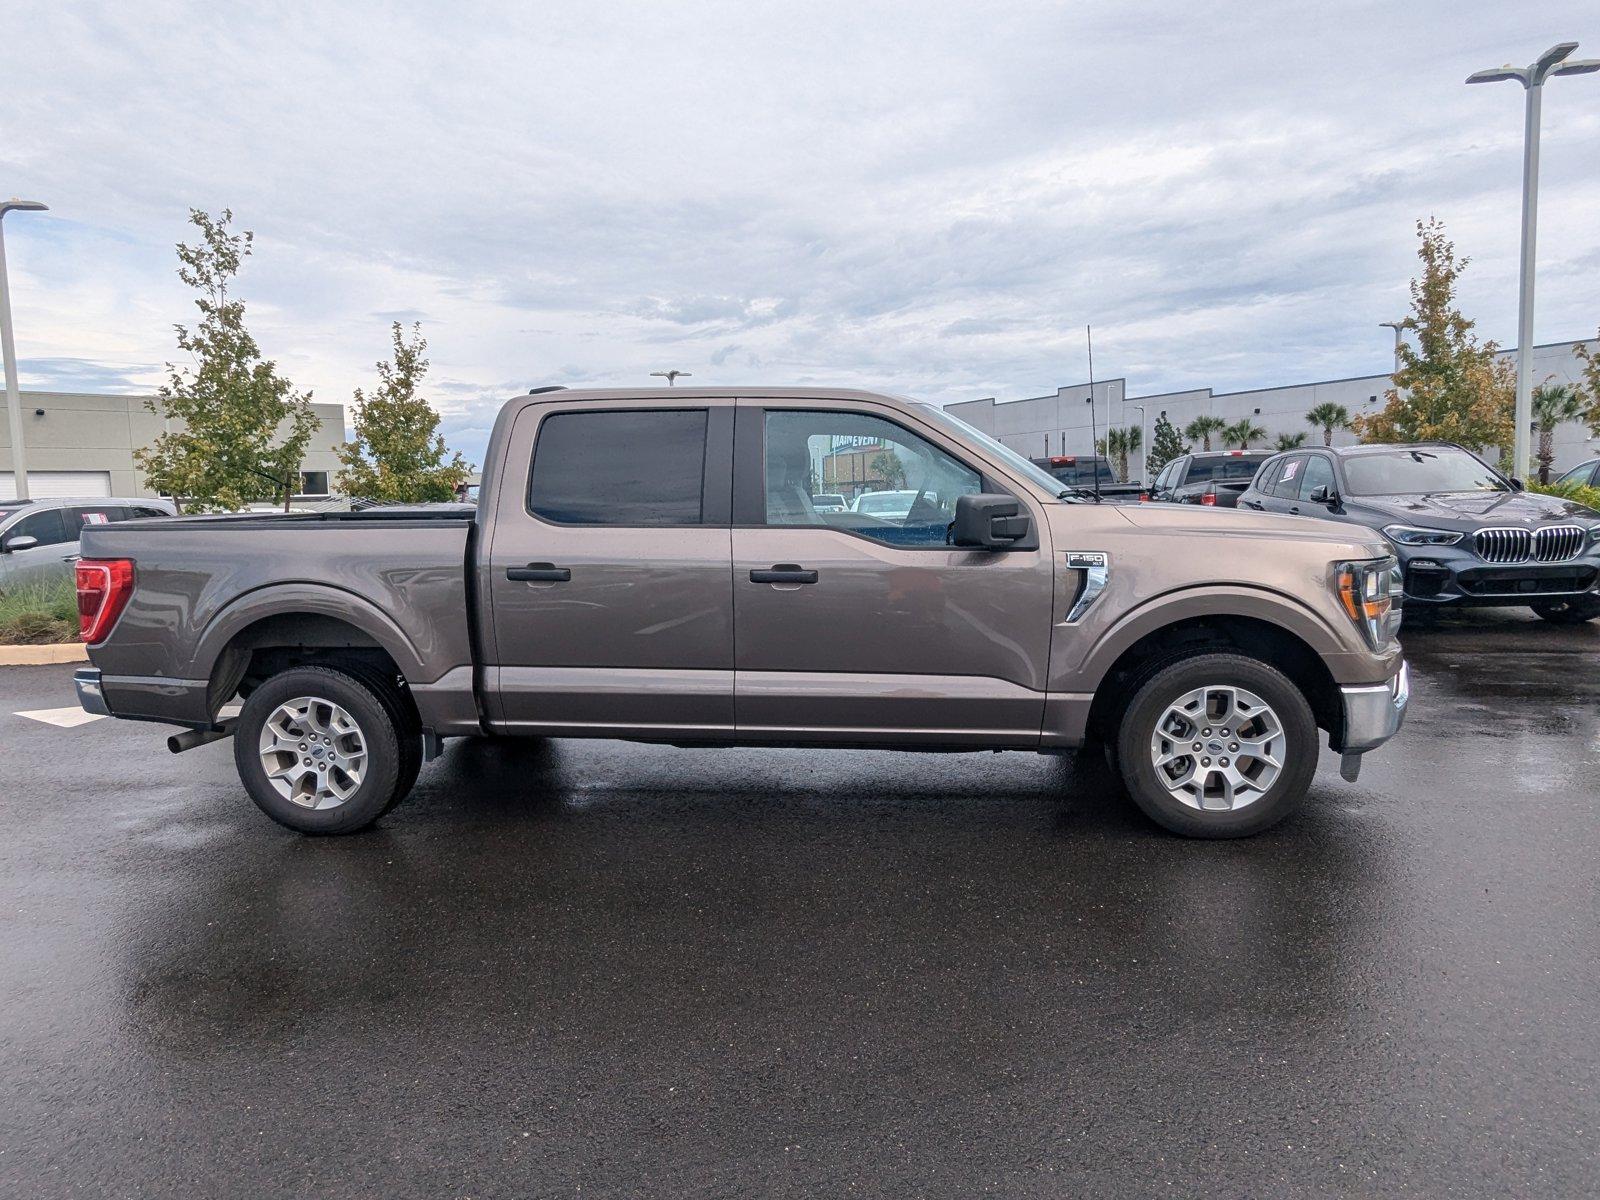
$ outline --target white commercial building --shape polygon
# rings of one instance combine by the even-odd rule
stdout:
[[[1281,433],[1305,433],[1312,444],[1320,444],[1322,434],[1307,423],[1306,413],[1315,406],[1329,402],[1344,406],[1353,416],[1381,409],[1391,376],[1380,374],[1227,393],[1202,388],[1140,396],[1127,396],[1124,378],[1095,382],[1092,407],[1089,384],[1067,385],[1050,395],[1000,402],[992,398],[948,404],[948,411],[1028,457],[1092,453],[1091,407],[1094,427],[1102,438],[1108,425],[1125,427],[1140,424],[1139,404],[1145,407],[1144,437],[1147,445],[1158,417],[1164,414],[1180,431],[1198,416],[1211,414],[1232,424],[1247,416],[1266,429],[1266,437],[1253,445],[1270,449]],[[1577,383],[1582,364],[1573,351],[1580,343],[1600,354],[1600,341],[1568,342],[1535,346],[1532,364],[1533,382]],[[1573,421],[1561,427],[1556,433],[1556,473],[1600,453],[1600,445],[1584,425]],[[1144,451],[1129,456],[1131,478],[1144,479]],[[1350,432],[1335,433],[1335,445],[1351,444],[1357,440]]]
[[[163,432],[164,419],[146,409],[148,396],[31,391],[20,393],[31,496],[154,496],[135,466],[134,450],[151,444]],[[302,463],[301,492],[308,497],[327,496],[338,471],[337,449],[345,440],[343,407],[339,404],[312,403],[319,425]],[[16,490],[9,435],[5,422],[0,420],[0,499],[14,499]]]

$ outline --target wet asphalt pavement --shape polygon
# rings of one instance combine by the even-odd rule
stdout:
[[[1306,811],[1250,842],[1188,843],[1151,828],[1094,771],[1035,756],[691,751],[607,743],[453,747],[379,829],[353,838],[304,840],[261,817],[236,785],[228,742],[170,757],[159,727],[107,721],[61,730],[11,715],[70,704],[70,667],[0,670],[0,1195],[9,1196],[1214,1195],[1582,1195],[1600,1186],[1600,627],[1563,630],[1492,612],[1407,630],[1416,699],[1404,733],[1346,786],[1327,751]]]

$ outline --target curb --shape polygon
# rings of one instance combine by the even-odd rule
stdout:
[[[86,647],[82,642],[38,645],[0,645],[0,667],[44,665],[84,661],[88,659]]]

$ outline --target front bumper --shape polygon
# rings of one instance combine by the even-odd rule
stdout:
[[[92,667],[84,667],[77,670],[74,675],[74,684],[79,704],[86,712],[96,715],[107,716],[111,715],[103,694],[100,669]]]
[[[1387,683],[1369,686],[1348,686],[1340,688],[1343,711],[1343,745],[1333,747],[1348,755],[1358,755],[1376,748],[1394,736],[1403,723],[1409,701],[1409,665],[1402,660],[1398,673]]]
[[[1447,547],[1394,547],[1403,572],[1405,603],[1421,608],[1429,605],[1476,606],[1526,605],[1544,599],[1564,599],[1590,592],[1600,585],[1600,553],[1592,549],[1566,562],[1553,564],[1532,562],[1504,565],[1487,563],[1468,547],[1461,544]]]

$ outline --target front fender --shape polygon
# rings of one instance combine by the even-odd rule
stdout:
[[[1086,644],[1068,634],[1055,642],[1063,650],[1058,670],[1053,672],[1052,691],[1092,694],[1098,688],[1119,658],[1139,641],[1163,628],[1195,619],[1228,616],[1262,621],[1293,635],[1322,659],[1337,682],[1371,682],[1390,673],[1377,656],[1365,651],[1354,628],[1343,629],[1297,596],[1253,584],[1199,585],[1151,597],[1123,613],[1096,638]]]

